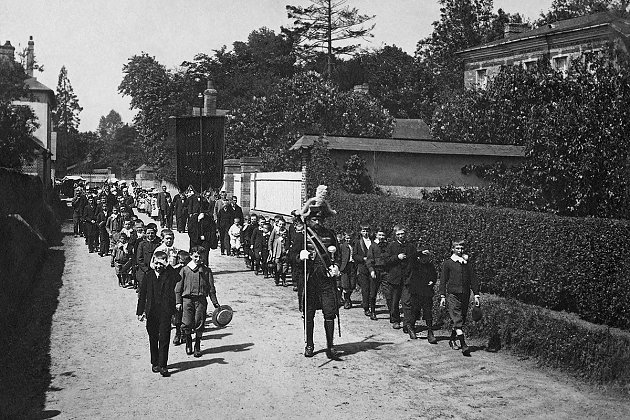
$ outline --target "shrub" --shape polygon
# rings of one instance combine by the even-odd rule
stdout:
[[[606,219],[560,217],[550,214],[498,208],[487,208],[461,204],[427,202],[422,200],[397,198],[378,195],[354,195],[335,191],[331,198],[332,206],[340,213],[329,221],[329,225],[336,230],[356,230],[362,220],[370,220],[373,225],[391,229],[397,222],[405,225],[411,234],[411,239],[420,239],[435,252],[437,265],[450,255],[450,240],[455,236],[464,236],[468,238],[470,252],[475,262],[477,275],[481,277],[482,291],[557,310],[564,310],[577,313],[585,320],[630,329],[630,268],[630,222]]]
[[[340,183],[345,191],[353,193],[370,193],[374,191],[373,183],[368,173],[365,160],[357,155],[351,155],[343,166],[343,171],[340,177]]]
[[[490,340],[495,345],[500,342],[502,348],[508,349],[516,354],[535,357],[539,364],[565,370],[580,378],[599,383],[630,389],[630,333],[592,324],[580,320],[574,315],[556,312],[492,295],[484,295],[482,297],[483,320],[475,323],[469,317],[466,328],[469,335]]]

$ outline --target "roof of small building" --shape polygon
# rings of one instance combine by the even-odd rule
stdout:
[[[51,89],[45,85],[38,81],[36,77],[31,77],[24,80],[24,84],[29,91],[34,91],[45,92],[50,96],[51,100],[51,104],[54,108],[56,105],[56,99],[55,92]]]
[[[423,154],[458,155],[498,156],[513,157],[524,157],[524,146],[489,144],[457,143],[400,139],[385,139],[354,137],[326,136],[322,138],[327,142],[328,149],[333,150],[398,153]],[[320,136],[314,135],[303,135],[289,150],[309,149]]]
[[[391,137],[397,139],[420,140],[433,140],[429,127],[422,119],[395,119],[394,129]]]
[[[143,164],[135,170],[135,172],[144,171],[154,171],[154,169],[153,167],[146,164]]]
[[[609,24],[613,29],[627,37],[630,36],[630,21],[619,17],[609,12],[598,13],[559,21],[517,34],[514,34],[507,38],[500,39],[487,43],[479,45],[457,52],[459,54],[480,49],[488,48],[529,38],[536,38],[546,36],[551,34],[563,32],[605,24]]]

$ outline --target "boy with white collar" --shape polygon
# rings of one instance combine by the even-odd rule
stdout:
[[[200,349],[201,339],[205,322],[207,303],[206,297],[209,296],[215,308],[219,308],[212,271],[205,263],[203,256],[206,250],[201,246],[196,246],[191,249],[190,253],[191,261],[180,270],[181,280],[175,285],[176,307],[177,311],[182,311],[182,331],[185,337],[186,351],[188,355],[193,354],[192,341],[191,335],[193,330],[196,332],[194,350],[194,357],[200,357],[201,353]]]
[[[461,349],[464,356],[470,356],[470,349],[465,342],[464,336],[462,328],[466,320],[469,305],[471,289],[474,295],[474,300],[475,306],[480,306],[479,283],[474,273],[473,265],[468,255],[464,253],[465,239],[457,239],[452,241],[452,256],[444,262],[442,270],[439,288],[441,297],[440,302],[440,307],[445,307],[448,300],[448,312],[453,324],[453,330],[448,344],[455,350]]]

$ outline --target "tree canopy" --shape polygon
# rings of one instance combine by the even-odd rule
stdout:
[[[347,5],[348,0],[310,0],[311,4],[306,7],[287,5],[286,7],[288,18],[294,20],[291,28],[283,28],[282,32],[290,39],[294,40],[294,53],[303,61],[312,61],[318,54],[324,52],[326,59],[326,66],[322,72],[327,77],[331,76],[333,60],[337,57],[354,53],[360,45],[350,43],[350,42],[371,37],[375,24],[369,22],[375,17],[373,16],[359,14],[358,10]]]
[[[10,60],[0,59],[0,167],[20,169],[24,163],[32,161],[35,156],[35,145],[31,136],[38,127],[37,118],[30,107],[13,105],[12,101],[28,97],[28,92],[23,82],[28,78],[20,64]]]

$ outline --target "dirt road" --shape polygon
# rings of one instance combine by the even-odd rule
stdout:
[[[295,294],[291,288],[274,287],[272,279],[265,279],[246,270],[242,259],[221,256],[217,250],[210,253],[210,264],[215,273],[219,301],[235,309],[234,318],[227,328],[217,329],[209,322],[202,346],[202,358],[186,356],[184,346],[170,347],[169,366],[173,376],[165,378],[151,372],[146,326],[135,317],[136,295],[133,290],[119,288],[108,258],[88,253],[82,239],[66,236],[64,247],[66,261],[58,308],[53,318],[51,344],[51,385],[46,395],[45,413],[50,417],[67,419],[120,418],[250,419],[254,418],[375,419],[457,418],[470,419],[540,418],[557,419],[630,418],[630,403],[595,391],[562,374],[538,370],[532,362],[519,360],[506,353],[494,354],[476,350],[469,359],[448,347],[445,330],[436,334],[443,339],[436,345],[430,345],[423,338],[412,342],[405,333],[391,329],[382,306],[378,321],[370,321],[359,307],[341,311],[342,338],[336,338],[337,347],[343,354],[342,361],[329,361],[323,351],[325,343],[321,314],[316,318],[315,345],[317,353],[311,360],[303,357],[303,334]],[[187,247],[187,236],[176,233],[176,245]]]

